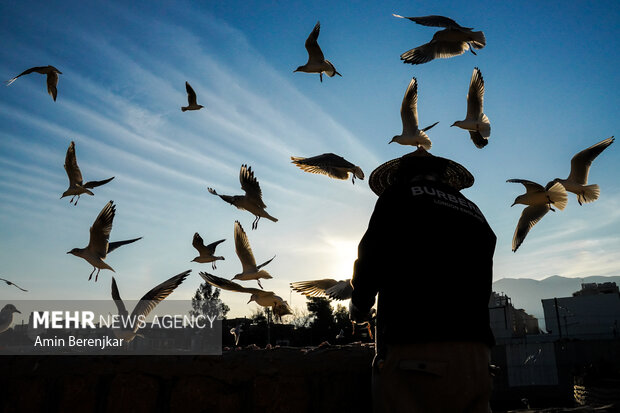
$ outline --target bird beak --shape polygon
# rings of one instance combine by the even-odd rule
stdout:
[[[19,313],[20,314],[22,313],[20,311],[16,309],[15,312]]]
[[[516,201],[512,203],[514,204],[511,205],[511,207],[515,205],[516,205]]]
[[[246,303],[248,304],[252,302],[252,299],[251,299]]]

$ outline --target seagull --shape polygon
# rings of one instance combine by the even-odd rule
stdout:
[[[49,64],[48,66],[36,67],[31,68],[23,72],[17,76],[5,82],[8,87],[10,85],[21,76],[29,74],[35,72],[47,75],[47,88],[48,94],[50,94],[55,102],[57,97],[57,92],[58,74],[63,74],[59,70]]]
[[[122,339],[126,342],[130,342],[137,336],[141,336],[137,332],[142,321],[144,322],[149,313],[162,301],[172,293],[185,279],[190,274],[191,270],[188,270],[174,276],[158,285],[145,294],[136,305],[130,316],[120,296],[118,288],[114,277],[112,277],[112,297],[118,310],[118,314],[121,318],[121,325],[128,324],[132,328],[127,328],[113,329],[112,331],[117,338]]]
[[[558,182],[562,184],[567,191],[575,193],[579,204],[592,202],[598,199],[600,194],[600,189],[597,184],[587,185],[588,176],[590,167],[595,158],[605,149],[614,142],[614,137],[612,136],[576,154],[571,161],[571,170],[567,179],[556,178],[553,182]]]
[[[27,290],[22,288],[13,282],[9,280],[2,278],[0,278],[0,281],[2,281],[6,282],[7,285],[12,285],[21,290],[25,292],[29,291]]]
[[[394,13],[393,16],[400,18],[408,19],[424,26],[439,27],[446,28],[435,33],[431,41],[401,54],[400,58],[404,63],[415,64],[421,64],[426,63],[437,58],[447,58],[463,54],[469,49],[475,55],[474,49],[481,49],[487,44],[483,31],[472,32],[472,28],[463,27],[450,18],[435,15],[419,17],[405,17]]]
[[[526,193],[517,197],[512,205],[519,204],[529,205],[523,211],[517,225],[512,242],[512,251],[516,252],[533,226],[550,210],[555,211],[551,206],[552,204],[560,210],[565,209],[567,202],[567,196],[565,188],[558,182],[551,181],[544,187],[534,182],[520,179],[510,179],[506,182],[515,183],[520,183],[524,185],[526,189]]]
[[[13,320],[13,313],[17,312],[21,314],[21,312],[12,304],[6,304],[0,311],[0,333],[2,333],[7,330],[8,330]]]
[[[115,205],[113,205],[113,201],[109,201],[100,212],[90,229],[90,237],[89,244],[84,248],[74,248],[67,253],[83,258],[93,266],[93,270],[90,274],[89,281],[91,280],[93,273],[97,270],[95,281],[97,281],[99,273],[101,269],[108,269],[115,272],[113,268],[103,261],[107,255],[119,247],[126,244],[133,243],[143,237],[127,240],[113,242],[109,243],[109,236],[112,229],[113,220],[115,215]]]
[[[232,334],[235,338],[235,346],[237,346],[239,342],[240,336],[243,331],[241,327],[243,327],[241,325],[237,325],[237,326],[230,329],[230,334]]]
[[[196,94],[192,87],[191,87],[187,81],[186,80],[185,84],[188,97],[188,106],[180,108],[184,112],[188,110],[198,110],[204,107],[203,105],[198,105],[197,103],[197,99]]]
[[[273,292],[254,288],[247,288],[240,285],[229,280],[215,276],[205,272],[199,272],[200,276],[208,283],[215,287],[226,290],[247,293],[251,294],[248,304],[253,301],[264,307],[272,307],[273,312],[278,320],[283,316],[289,314],[293,314],[287,302]]]
[[[61,199],[67,196],[72,196],[70,202],[71,204],[77,195],[77,198],[74,205],[76,205],[81,195],[85,193],[92,196],[93,194],[90,189],[103,185],[114,179],[113,177],[100,181],[91,181],[84,183],[80,169],[77,163],[75,151],[75,144],[72,140],[67,150],[64,167],[69,180],[69,188],[62,194]]]
[[[260,265],[257,266],[248,238],[240,223],[235,220],[234,229],[235,251],[242,265],[242,272],[236,275],[231,279],[248,280],[257,280],[258,284],[261,289],[263,288],[260,282],[260,278],[269,279],[273,277],[266,271],[260,269],[270,263],[275,257],[275,256]]]
[[[325,59],[322,51],[317,42],[320,30],[320,22],[317,22],[313,30],[308,37],[305,43],[305,47],[308,53],[308,60],[306,64],[297,68],[294,72],[319,73],[321,83],[323,73],[330,77],[337,75],[342,76],[336,69],[332,63],[329,60]]]
[[[226,259],[222,256],[214,256],[215,250],[217,246],[226,240],[224,239],[217,241],[205,246],[202,237],[197,233],[195,233],[193,239],[192,244],[195,249],[199,252],[199,256],[195,257],[191,262],[206,263],[212,262],[212,268],[216,270],[216,261]]]
[[[472,74],[467,99],[467,114],[464,120],[455,122],[450,126],[455,126],[469,131],[471,139],[478,149],[487,146],[491,130],[490,122],[488,118],[483,112],[484,81],[480,71],[476,66]]]
[[[256,229],[260,218],[263,217],[275,222],[279,221],[265,211],[266,206],[262,200],[262,192],[251,168],[244,164],[241,167],[239,176],[241,187],[244,191],[246,195],[237,195],[233,196],[227,195],[220,195],[212,188],[207,188],[210,193],[218,196],[225,201],[235,206],[239,209],[245,210],[255,215],[255,219],[252,225],[252,229]]]
[[[389,143],[395,142],[404,145],[420,146],[429,151],[432,145],[429,138],[425,132],[440,122],[437,122],[423,129],[419,129],[417,105],[418,96],[417,91],[418,86],[416,78],[412,77],[403,99],[401,107],[401,115],[403,130],[401,135],[394,136]]]
[[[349,172],[352,176],[353,185],[355,178],[362,180],[364,179],[364,174],[361,168],[353,164],[342,157],[331,153],[323,153],[325,154],[314,156],[309,158],[299,157],[291,157],[292,162],[304,171],[312,173],[323,174],[335,179],[346,180],[349,178]]]
[[[346,300],[351,298],[353,289],[351,285],[351,279],[342,280],[328,279],[318,279],[320,280],[301,281],[289,283],[292,289],[308,297],[327,297],[336,300]]]

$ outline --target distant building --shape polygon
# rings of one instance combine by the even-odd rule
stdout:
[[[517,337],[523,337],[527,335],[540,334],[538,320],[533,316],[527,313],[522,309],[515,309],[509,296],[495,292],[492,292],[489,303],[489,310],[490,322],[492,330],[496,339],[509,339]]]
[[[600,284],[594,283],[582,284],[582,289],[574,293],[572,297],[555,298],[542,300],[546,326],[550,333],[558,338],[594,339],[617,338],[620,334],[620,292],[616,283],[609,282]]]

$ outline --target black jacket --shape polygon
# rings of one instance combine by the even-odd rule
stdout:
[[[480,341],[492,347],[494,340],[490,327],[488,306],[492,281],[492,268],[496,237],[478,207],[453,188],[437,182],[424,180],[387,188],[378,199],[367,230],[359,245],[352,281],[353,289],[352,303],[361,311],[369,311],[374,304],[375,296],[379,292],[377,315],[377,339],[389,344],[402,344],[425,341]]]

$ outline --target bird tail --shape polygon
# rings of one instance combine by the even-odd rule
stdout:
[[[599,198],[600,194],[600,189],[597,184],[588,185],[583,187],[583,191],[577,194],[577,198],[580,205],[584,203],[588,203],[593,202]]]
[[[478,31],[476,32],[471,32],[471,35],[472,39],[470,43],[471,46],[476,49],[480,49],[484,47],[486,44],[486,39],[483,32],[482,31]]]
[[[547,190],[547,194],[551,202],[556,207],[560,210],[564,210],[567,204],[568,200],[567,194],[564,187],[561,183],[557,182]]]
[[[260,216],[268,219],[272,221],[273,222],[278,222],[278,219],[270,215],[265,211],[265,215],[262,215]]]

